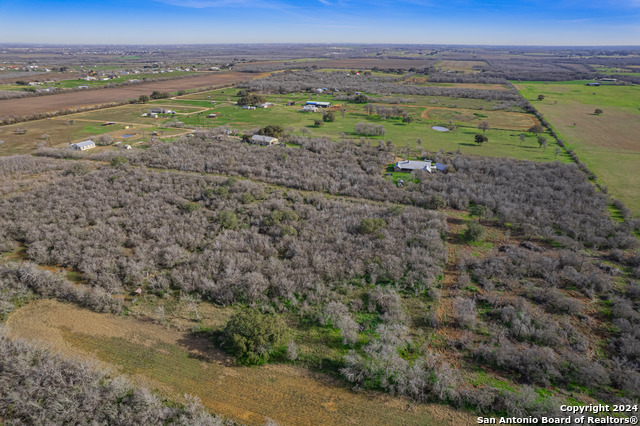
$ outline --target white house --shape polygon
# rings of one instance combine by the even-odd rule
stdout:
[[[87,140],[82,142],[71,144],[70,147],[71,149],[76,150],[82,151],[94,148],[96,147],[95,143],[91,140]]]
[[[263,145],[273,145],[278,143],[278,139],[273,137],[261,135],[253,135],[251,139],[251,142],[256,144]]]
[[[154,114],[164,114],[166,113],[169,114],[173,112],[169,109],[167,109],[160,107],[154,107],[149,110],[149,113]]]
[[[397,162],[394,167],[394,171],[399,172],[411,172],[415,170],[422,170],[426,171],[430,173],[432,172],[432,165],[431,161],[419,161],[403,160]]]
[[[331,106],[331,102],[322,102],[312,101],[308,101],[304,104],[306,105],[310,105],[315,106],[321,108],[327,108]]]

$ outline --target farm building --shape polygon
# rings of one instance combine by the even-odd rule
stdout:
[[[261,104],[257,105],[258,108],[267,108],[274,105],[273,103],[268,102]]]
[[[86,140],[86,141],[75,143],[70,145],[70,148],[74,150],[78,150],[82,151],[94,148],[96,147],[95,143],[91,140]]]
[[[586,84],[588,86],[600,86],[600,83],[598,82],[591,82]]]
[[[250,110],[254,110],[257,108],[254,106],[250,106],[246,105],[241,108],[243,109]]]
[[[261,135],[253,135],[251,139],[251,142],[256,144],[263,145],[273,145],[278,143],[278,139],[273,137]]]
[[[430,173],[432,172],[432,165],[431,161],[419,161],[403,160],[396,163],[394,167],[394,171],[399,172],[411,172],[415,170],[422,170],[426,171]]]
[[[302,109],[302,111],[309,112],[315,112],[319,109],[316,106],[312,105],[305,105]]]
[[[149,111],[150,114],[174,114],[175,112],[169,109],[167,109],[159,107],[153,107],[155,108],[151,108]]]
[[[331,106],[331,103],[329,102],[321,102],[311,101],[307,101],[305,105],[312,105],[321,108],[327,108]]]
[[[434,167],[435,167],[436,170],[441,172],[445,172],[449,169],[448,168],[446,165],[436,162]]]
[[[217,114],[213,113],[209,114],[208,113],[207,118],[216,118],[217,116]]]

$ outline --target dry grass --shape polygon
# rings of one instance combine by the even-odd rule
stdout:
[[[460,108],[429,107],[423,114],[423,118],[441,120],[446,123],[452,120],[454,124],[466,126],[476,126],[486,119],[491,128],[500,129],[525,131],[534,125],[539,123],[535,116],[528,114],[512,112],[502,111],[475,110]]]
[[[229,84],[265,76],[265,74],[234,72],[201,75],[192,77],[120,87],[60,94],[18,99],[3,100],[0,104],[0,117],[26,115],[61,110],[83,106],[88,106],[135,99],[142,95],[148,95],[155,91],[172,92],[180,90],[190,90],[215,85]]]
[[[125,128],[128,124],[122,123],[109,126],[102,126],[105,120],[93,120],[83,119],[76,115],[72,117],[67,117],[39,120],[0,127],[0,139],[4,141],[0,146],[0,155],[20,154],[32,152],[41,146],[62,147],[68,147],[70,143],[76,142],[107,133],[113,136],[116,141],[131,141],[139,138],[120,138],[125,134],[134,134],[141,137],[148,126],[129,124],[129,130]],[[70,118],[74,118],[74,124],[66,126],[65,122]],[[19,134],[14,131],[21,128],[28,131],[24,134]],[[45,134],[49,135],[48,140],[41,137]]]
[[[39,340],[56,350],[77,356],[94,358],[131,376],[137,381],[176,398],[187,393],[196,394],[211,411],[247,424],[264,424],[267,416],[281,424],[364,424],[467,425],[475,424],[473,415],[440,405],[413,405],[407,400],[373,392],[353,392],[331,378],[289,365],[273,365],[252,368],[234,366],[226,356],[211,345],[210,341],[148,321],[91,312],[70,305],[52,301],[35,301],[13,313],[7,323],[13,336]]]
[[[427,77],[412,76],[404,80],[403,79],[403,83],[409,83],[413,85],[424,86],[454,87],[460,89],[467,89],[490,90],[509,90],[508,86],[504,84],[494,84],[472,83],[430,83]]]
[[[440,60],[435,66],[435,67],[444,71],[460,72],[469,73],[474,73],[474,67],[481,66],[487,66],[488,64],[484,61],[467,61],[445,60]]]

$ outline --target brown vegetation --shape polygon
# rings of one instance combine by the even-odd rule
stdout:
[[[189,90],[207,86],[233,83],[253,78],[260,77],[260,75],[238,72],[229,72],[203,75],[182,79],[140,84],[132,86],[113,88],[108,88],[83,92],[66,93],[33,98],[4,100],[0,104],[0,118],[13,116],[30,115],[74,108],[105,104],[112,102],[121,102],[137,98],[141,95],[148,95],[154,91],[166,91]]]

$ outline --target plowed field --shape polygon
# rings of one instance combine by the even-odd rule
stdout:
[[[5,116],[31,115],[31,114],[61,110],[82,106],[96,105],[136,98],[143,94],[148,95],[155,91],[170,92],[233,83],[247,80],[264,76],[264,74],[233,72],[225,73],[207,74],[187,78],[154,82],[122,87],[101,89],[17,99],[4,100],[0,101],[0,117]]]

